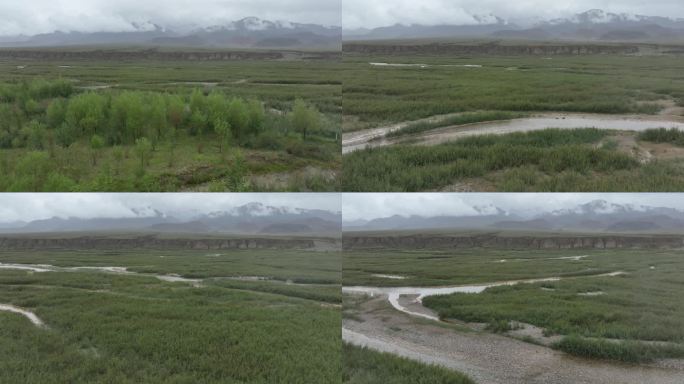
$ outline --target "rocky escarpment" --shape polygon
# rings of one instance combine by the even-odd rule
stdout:
[[[138,60],[142,59],[147,60],[199,61],[224,61],[247,60],[276,60],[299,57],[309,59],[334,59],[337,54],[327,52],[302,54],[293,52],[261,51],[162,51],[154,49],[125,51],[121,50],[45,50],[23,49],[0,49],[0,59],[45,60],[105,60],[109,61]]]
[[[30,250],[53,249],[195,249],[199,250],[254,249],[315,249],[321,241],[326,241],[320,239],[298,238],[258,238],[254,237],[236,238],[168,238],[151,235],[149,236],[123,237],[88,236],[49,238],[34,236],[6,236],[0,237],[0,250]]]
[[[546,56],[567,55],[624,54],[635,54],[639,52],[639,47],[635,45],[608,45],[574,44],[552,45],[541,44],[517,45],[483,44],[470,45],[443,43],[417,44],[364,43],[344,43],[343,48],[344,53],[383,55],[427,54],[434,55],[502,55],[507,56],[530,55],[542,55]]]
[[[343,249],[386,248],[489,248],[514,249],[607,249],[630,248],[679,248],[684,247],[684,236],[668,235],[639,236],[635,235],[576,235],[522,236],[498,234],[466,235],[430,235],[424,234],[388,236],[379,235],[345,234],[343,238]]]

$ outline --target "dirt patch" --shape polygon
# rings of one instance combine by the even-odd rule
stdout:
[[[0,304],[0,311],[9,312],[19,314],[27,318],[31,323],[40,328],[46,328],[45,323],[36,315],[32,312],[22,308],[11,305],[5,304]]]
[[[400,313],[386,304],[386,296],[380,296],[360,303],[354,317],[343,318],[343,339],[350,343],[392,353],[412,359],[442,366],[463,372],[478,382],[493,384],[606,384],[610,383],[633,384],[641,383],[680,384],[683,373],[678,360],[669,361],[668,366],[641,366],[625,365],[572,357],[544,346],[527,343],[510,337],[474,331],[463,331],[450,324],[429,322]],[[531,334],[536,330],[528,330]]]
[[[417,134],[400,137],[388,138],[387,134],[413,123],[438,120],[459,114],[442,115],[409,122],[404,122],[382,127],[350,132],[343,135],[343,154],[370,147],[379,147],[400,144],[427,145],[435,145],[475,135],[492,134],[507,134],[517,132],[529,132],[551,128],[564,129],[573,129],[590,127],[609,130],[637,132],[652,128],[658,128],[662,127],[684,129],[684,117],[680,116],[658,115],[617,115],[574,113],[540,113],[530,117],[509,120],[484,122],[438,128]]]
[[[338,172],[334,170],[320,168],[312,166],[307,166],[305,168],[291,172],[265,174],[252,176],[250,180],[252,185],[261,190],[289,190],[287,189],[306,187],[307,181],[315,179],[321,180],[327,184],[334,183],[338,176]]]
[[[511,325],[513,330],[506,332],[505,335],[523,340],[528,339],[545,346],[550,346],[555,343],[560,341],[563,337],[559,335],[547,336],[544,333],[544,329],[530,324],[515,321],[511,321]]]

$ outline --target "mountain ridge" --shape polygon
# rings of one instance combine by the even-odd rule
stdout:
[[[343,31],[343,39],[356,41],[396,39],[443,38],[492,38],[532,40],[612,41],[616,42],[684,39],[684,19],[623,13],[611,13],[597,8],[563,18],[542,20],[526,25],[492,15],[485,17],[472,17],[476,24],[444,24],[438,25],[398,24],[370,29],[352,29]]]
[[[26,233],[127,231],[161,233],[187,233],[254,234],[262,233],[288,235],[292,234],[331,235],[339,236],[341,225],[341,213],[323,210],[268,206],[261,203],[249,203],[244,205],[224,210],[207,213],[198,213],[182,218],[148,207],[129,209],[133,216],[125,217],[85,218],[71,217],[55,217],[25,222],[17,222],[0,225],[0,233]]]
[[[228,48],[332,48],[341,45],[342,28],[338,26],[328,26],[313,24],[265,20],[255,17],[247,17],[242,19],[221,24],[200,27],[182,28],[161,25],[151,22],[131,22],[131,30],[118,32],[106,31],[89,32],[56,30],[52,32],[33,35],[0,36],[0,47],[39,47],[93,45],[134,45],[167,46],[217,47]]]

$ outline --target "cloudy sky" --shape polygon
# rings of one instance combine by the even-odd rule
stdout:
[[[216,25],[251,16],[272,20],[281,20],[339,26],[341,22],[341,0],[150,0],[0,0],[0,35],[9,35],[47,33],[57,30],[90,32],[97,31],[124,31],[132,29],[131,22],[142,23],[151,22],[166,26],[177,26],[181,28]]]
[[[340,212],[340,195],[323,193],[308,194],[304,193],[258,193],[222,194],[176,193],[153,194],[135,193],[118,193],[112,194],[100,193],[24,194],[2,193],[0,197],[0,223],[27,221],[57,217],[76,217],[83,218],[106,217],[112,218],[137,216],[132,209],[153,214],[154,209],[181,218],[188,218],[200,213],[207,213],[224,210],[252,202],[259,202],[270,206],[312,209],[322,209],[336,212]]]
[[[369,28],[398,24],[422,24],[426,25],[447,24],[477,24],[473,15],[487,16],[494,15],[519,24],[528,24],[533,21],[565,17],[592,9],[600,9],[615,13],[629,13],[655,16],[684,17],[684,6],[681,0],[569,0],[563,1],[533,0],[381,0],[342,0],[343,26],[348,29],[364,27]]]
[[[405,216],[417,215],[426,217],[452,215],[478,215],[473,206],[483,207],[494,206],[516,214],[528,217],[541,213],[566,208],[572,208],[578,205],[597,200],[604,200],[618,204],[645,205],[663,207],[671,207],[684,210],[684,194],[584,194],[562,193],[540,194],[505,194],[472,193],[466,194],[428,193],[394,194],[368,193],[370,194],[343,194],[342,199],[343,220],[347,222],[362,219],[366,220],[396,215]]]

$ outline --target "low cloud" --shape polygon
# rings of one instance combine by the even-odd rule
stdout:
[[[566,208],[570,208],[596,200],[605,200],[612,203],[669,207],[684,210],[684,194],[604,194],[550,193],[546,194],[510,193],[493,194],[489,193],[469,193],[465,194],[437,193],[385,194],[379,193],[370,193],[366,194],[344,194],[342,198],[343,220],[347,222],[362,219],[366,220],[397,215],[404,216],[420,216],[429,217],[450,215],[451,216],[470,216],[479,215],[478,210],[491,211],[494,206],[514,214],[529,217],[542,213]]]
[[[642,14],[652,16],[684,17],[684,8],[680,0],[657,0],[646,2],[639,0],[572,0],[568,1],[526,0],[509,1],[504,0],[352,0],[342,0],[343,27],[350,29],[363,27],[370,28],[398,24],[421,24],[428,25],[451,24],[475,24],[479,23],[476,17],[485,17],[493,15],[521,24],[532,24],[536,21],[569,16],[592,9],[602,9],[609,12]]]
[[[132,23],[144,24],[151,23],[182,29],[186,29],[221,24],[251,16],[272,20],[284,20],[296,22],[341,25],[341,4],[339,0],[291,0],[287,1],[265,0],[144,0],[27,0],[25,1],[0,1],[0,35],[9,35],[49,33],[57,30],[86,32],[105,31],[113,32],[134,30]]]
[[[176,193],[155,194],[137,193],[63,193],[45,194],[5,193],[0,196],[0,223],[45,219],[53,217],[69,217],[90,218],[103,217],[116,218],[154,215],[155,210],[182,218],[189,218],[199,214],[226,210],[249,203],[256,202],[272,206],[311,209],[321,209],[337,212],[341,210],[340,194],[317,193],[313,194],[303,193],[242,193],[230,194]]]

